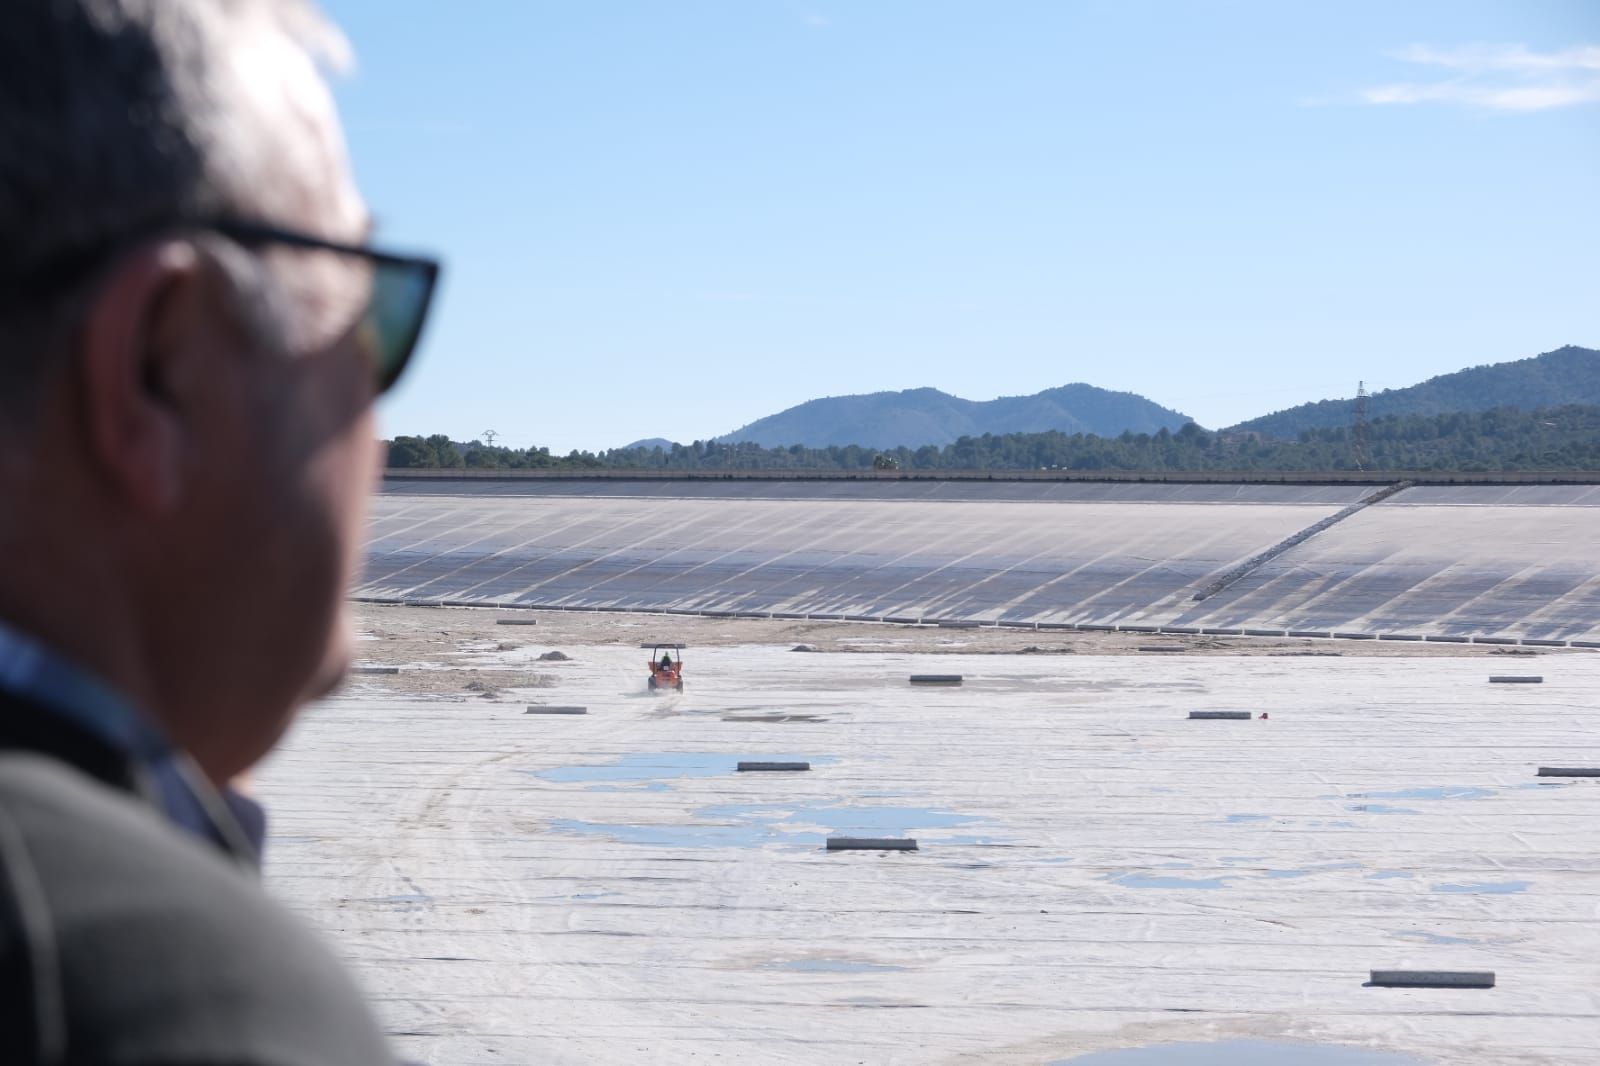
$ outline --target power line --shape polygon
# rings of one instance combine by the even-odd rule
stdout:
[[[1360,381],[1354,403],[1352,434],[1353,456],[1357,471],[1364,471],[1371,461],[1370,456],[1369,397],[1364,385],[1364,381]]]

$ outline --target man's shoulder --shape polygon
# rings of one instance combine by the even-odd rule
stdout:
[[[67,1035],[73,1062],[384,1063],[391,1061],[369,1012],[340,965],[296,920],[265,896],[251,874],[226,856],[172,828],[137,801],[90,779],[57,760],[19,752],[2,752],[0,770],[0,952],[28,954],[27,965],[0,958],[0,972],[29,984],[19,991],[45,1035],[57,1023]],[[19,1008],[0,1001],[0,1020]]]

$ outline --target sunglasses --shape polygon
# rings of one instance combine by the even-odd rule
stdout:
[[[372,269],[370,298],[357,327],[373,355],[375,392],[381,396],[400,379],[414,352],[425,324],[440,270],[439,261],[429,258],[403,255],[328,240],[274,226],[230,220],[214,220],[204,227],[249,248],[272,244],[285,247],[335,253],[364,259]]]
[[[77,283],[118,249],[163,229],[183,226],[211,231],[250,249],[271,245],[350,256],[364,260],[371,268],[371,291],[356,328],[372,356],[375,394],[384,394],[401,378],[422,334],[441,267],[436,259],[404,255],[328,240],[276,226],[230,219],[211,219],[144,229],[138,236],[92,246],[33,267],[17,277],[0,280],[0,306],[25,306]]]

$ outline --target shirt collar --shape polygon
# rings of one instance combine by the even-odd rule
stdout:
[[[164,758],[172,749],[161,731],[120,694],[91,674],[64,659],[35,640],[0,622],[0,686],[46,707],[110,745],[145,762]]]
[[[259,861],[263,820],[254,802],[229,790],[219,794],[203,777],[186,754],[172,747],[160,729],[114,689],[16,629],[0,621],[0,687],[62,717],[130,758],[143,782],[142,790],[172,823],[214,843],[253,864]],[[241,807],[250,814],[243,827],[234,812]]]

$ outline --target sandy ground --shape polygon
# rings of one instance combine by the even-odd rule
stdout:
[[[853,653],[1159,655],[1142,649],[1176,647],[1191,655],[1254,656],[1469,657],[1517,660],[1548,654],[1546,649],[1311,638],[1257,638],[1105,633],[1062,633],[990,627],[952,629],[935,626],[746,619],[732,620],[669,614],[628,614],[476,608],[432,608],[357,603],[358,626],[365,640],[358,651],[360,663],[371,665],[428,664],[429,672],[406,672],[386,682],[394,693],[447,694],[453,682],[491,681],[522,688],[551,682],[553,675],[539,670],[495,672],[480,660],[485,649],[559,651],[565,646],[637,647],[653,640],[701,647],[725,647],[743,644],[804,646],[818,652]],[[500,620],[533,621],[535,625],[502,625]]]
[[[1536,766],[1600,764],[1592,701],[1600,660],[1588,652],[1308,640],[1072,634],[628,615],[363,607],[361,662],[401,667],[397,675],[362,675],[308,715],[258,780],[274,818],[267,865],[271,889],[326,930],[364,978],[405,1055],[430,1063],[757,1062],[798,1063],[1049,1063],[1109,1047],[1240,1037],[1286,1038],[1417,1053],[1439,1063],[1542,1065],[1600,1058],[1600,785],[1536,780]],[[1493,991],[1403,991],[1363,988],[1369,968],[1496,970]],[[647,696],[640,642],[687,643],[685,694]],[[914,854],[828,854],[822,843],[835,834],[917,838]],[[811,760],[807,775],[740,775],[733,763],[746,758]],[[1189,709],[1268,711],[1266,722],[1188,722]],[[905,683],[911,672],[963,673],[963,687],[925,691]],[[1540,673],[1540,686],[1489,686],[1489,673]],[[525,715],[527,704],[585,705],[584,716]]]

